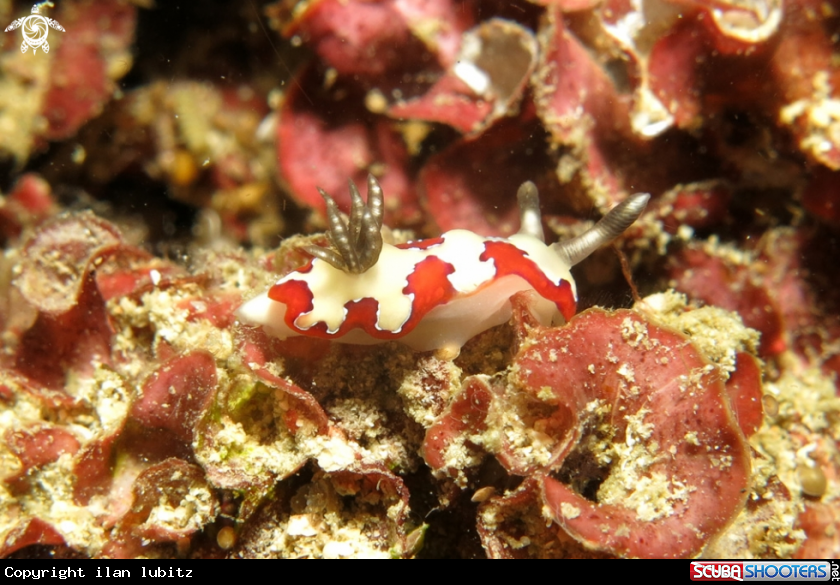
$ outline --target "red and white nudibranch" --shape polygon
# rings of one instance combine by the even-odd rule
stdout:
[[[340,213],[334,201],[320,189],[327,206],[331,249],[307,245],[304,249],[314,257],[306,265],[280,279],[270,290],[243,304],[236,315],[244,323],[258,324],[280,339],[300,335],[318,337],[353,344],[370,344],[396,340],[420,351],[440,349],[456,351],[475,335],[511,319],[510,297],[519,291],[530,291],[530,310],[543,325],[564,323],[574,315],[577,297],[570,268],[596,249],[619,235],[640,216],[650,196],[636,193],[614,208],[591,229],[568,242],[546,245],[540,220],[538,192],[534,184],[526,181],[517,192],[521,218],[520,232],[508,238],[483,237],[466,230],[452,230],[436,238],[393,246],[382,241],[383,194],[376,180],[368,177],[368,201],[366,205],[354,184],[350,183],[352,206],[349,218]]]

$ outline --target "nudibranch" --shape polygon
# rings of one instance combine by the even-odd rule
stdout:
[[[330,247],[307,246],[303,249],[314,258],[299,269],[281,278],[270,290],[243,304],[236,313],[241,322],[260,325],[279,339],[300,335],[317,337],[353,344],[369,344],[397,340],[419,351],[442,349],[458,351],[469,338],[511,319],[510,297],[519,291],[531,291],[529,309],[543,325],[562,324],[574,315],[577,295],[570,269],[599,247],[615,239],[640,216],[648,200],[647,193],[630,196],[604,216],[594,227],[570,241],[546,245],[543,232],[536,186],[531,182],[524,183],[517,192],[521,221],[520,232],[507,238],[483,237],[466,230],[455,229],[435,238],[394,245],[382,241],[383,192],[376,179],[369,175],[367,204],[350,181],[351,207],[349,218],[341,213],[330,195],[318,189],[326,203]]]

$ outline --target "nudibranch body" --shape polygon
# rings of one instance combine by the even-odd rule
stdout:
[[[243,322],[262,325],[270,334],[282,339],[297,335],[320,337],[346,343],[369,344],[397,340],[417,350],[459,349],[467,340],[481,332],[508,321],[511,315],[510,296],[521,291],[530,291],[529,310],[544,325],[563,323],[575,313],[576,291],[570,268],[598,247],[620,235],[641,213],[649,197],[645,194],[633,195],[610,212],[592,229],[565,244],[545,245],[536,187],[528,181],[518,191],[522,222],[520,232],[508,238],[486,238],[465,230],[452,230],[437,238],[393,246],[381,241],[382,191],[373,177],[369,177],[367,206],[351,182],[352,211],[349,220],[343,217],[330,197],[322,191],[327,207],[332,249],[310,246],[304,249],[315,257],[304,266],[280,279],[269,291],[245,303],[236,313]]]

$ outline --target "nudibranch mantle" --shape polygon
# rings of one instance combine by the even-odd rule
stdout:
[[[304,266],[280,279],[270,290],[243,304],[236,313],[242,322],[262,325],[269,334],[281,339],[299,335],[319,337],[346,343],[369,344],[397,340],[419,351],[446,348],[456,350],[476,334],[508,321],[511,315],[510,296],[521,291],[531,291],[528,308],[543,325],[563,323],[574,315],[577,295],[570,267],[597,247],[620,234],[643,211],[648,195],[636,196],[635,204],[611,211],[594,229],[565,244],[548,246],[543,242],[536,189],[529,181],[518,190],[523,228],[510,238],[486,238],[465,230],[452,230],[439,237],[394,246],[381,241],[381,188],[369,177],[368,206],[363,205],[353,185],[354,207],[348,225],[326,193],[331,225],[329,237],[340,256],[327,249],[307,247],[315,257]],[[370,258],[368,247],[378,248]]]

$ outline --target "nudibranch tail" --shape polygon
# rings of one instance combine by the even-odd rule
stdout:
[[[587,257],[599,248],[617,238],[638,219],[644,210],[651,195],[644,193],[638,193],[630,196],[611,210],[594,226],[579,236],[565,242],[552,244],[551,248],[559,255],[567,260],[570,266],[574,266]]]
[[[376,264],[381,252],[383,242],[381,232],[384,210],[383,193],[381,187],[373,176],[368,175],[368,201],[365,205],[355,184],[349,180],[351,200],[351,212],[349,218],[341,213],[335,201],[322,189],[318,190],[325,202],[328,225],[327,235],[334,250],[312,245],[303,246],[303,250],[342,271],[353,274],[364,273]]]

